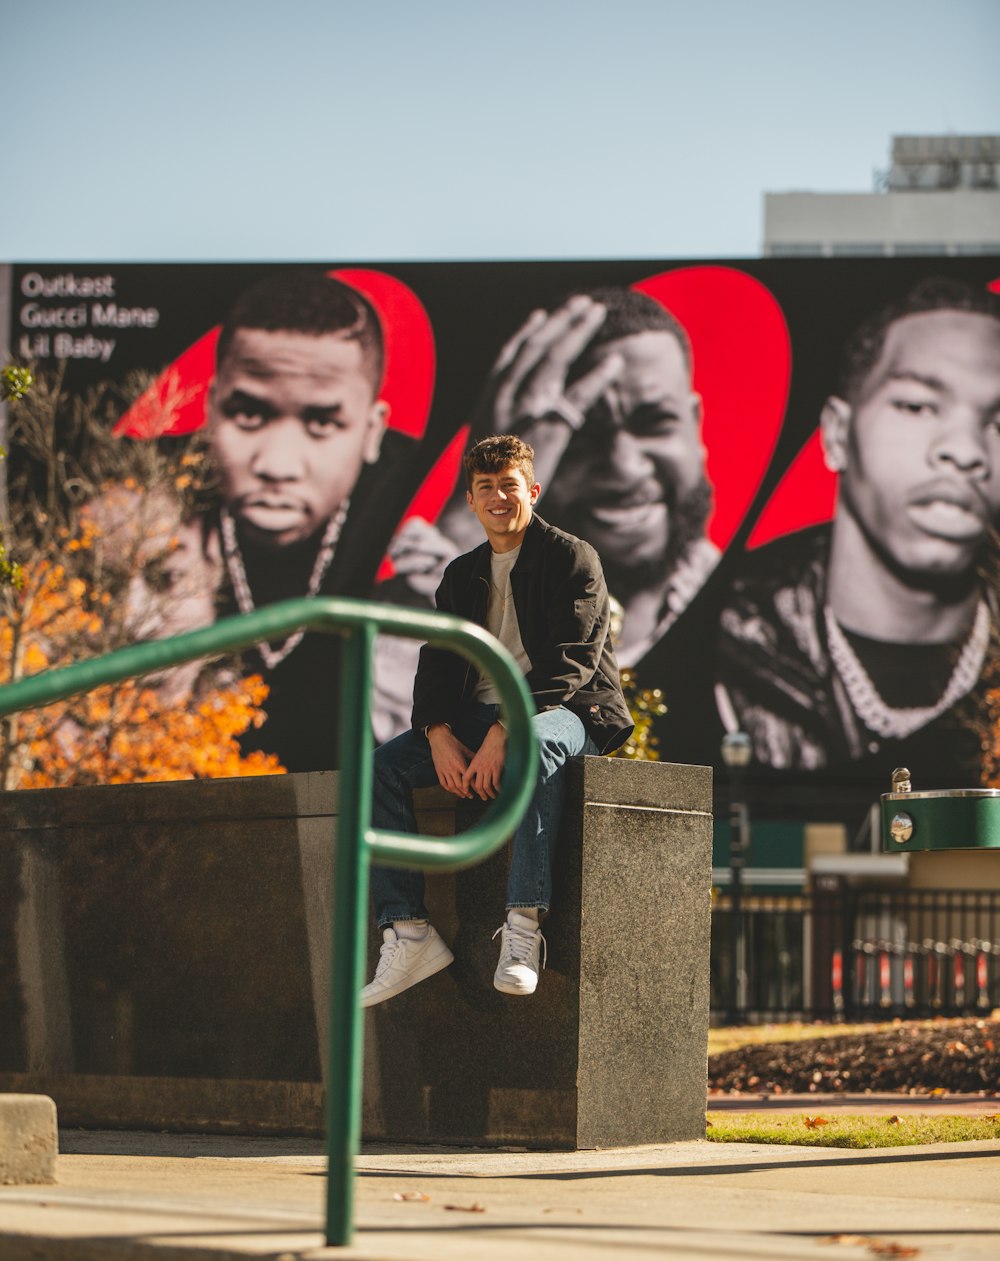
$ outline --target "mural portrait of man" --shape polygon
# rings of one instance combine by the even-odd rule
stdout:
[[[846,346],[840,380],[824,405],[820,426],[827,465],[839,475],[839,500],[832,523],[787,536],[749,555],[722,613],[717,692],[720,715],[728,729],[743,728],[752,738],[756,761],[767,767],[810,770],[875,758],[882,767],[907,759],[933,766],[938,779],[969,777],[978,738],[969,720],[997,621],[997,591],[982,570],[1000,514],[1000,308],[992,294],[949,280],[926,280],[862,325]]]
[[[192,530],[199,538],[197,571],[212,587],[208,600],[188,601],[189,609],[213,609],[215,617],[253,610],[282,600],[322,594],[368,595],[401,505],[397,490],[406,476],[413,439],[387,428],[389,406],[382,396],[385,344],[382,323],[374,306],[360,291],[322,271],[281,269],[268,273],[238,295],[220,329],[214,346],[214,370],[204,383],[204,421],[199,423],[217,490],[203,511],[183,522],[183,543],[190,552]],[[265,722],[242,737],[243,749],[275,753],[287,770],[329,769],[337,764],[338,653],[329,636],[297,631],[278,643],[262,643],[244,654],[244,668],[261,674],[268,686]],[[149,638],[168,633],[152,627]],[[187,629],[205,621],[193,617]]]
[[[544,491],[538,508],[550,523],[584,539],[600,552],[611,591],[625,609],[618,653],[623,664],[632,664],[666,631],[717,562],[719,551],[705,536],[712,499],[701,436],[701,399],[692,387],[692,349],[685,329],[662,304],[633,288],[605,287],[575,294],[553,311],[535,310],[501,352],[479,406],[473,432],[516,432],[533,445]],[[464,505],[453,502],[439,521],[443,533],[463,546],[469,539]]]

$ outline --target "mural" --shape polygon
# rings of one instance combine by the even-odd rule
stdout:
[[[682,262],[653,261],[350,265],[17,265],[10,268],[10,352],[60,392],[66,445],[75,441],[68,416],[88,391],[104,391],[107,430],[124,449],[157,448],[197,471],[197,494],[165,496],[164,486],[137,486],[178,560],[145,586],[149,607],[134,619],[135,637],[163,634],[291,596],[338,592],[428,606],[447,560],[480,541],[459,474],[465,444],[490,432],[516,431],[535,447],[541,516],[595,544],[624,617],[618,654],[645,686],[662,688],[669,708],[658,729],[665,757],[714,763],[725,730],[748,731],[758,774],[883,783],[893,764],[931,767],[936,786],[979,783],[983,695],[995,673],[998,608],[994,534],[1000,514],[1000,258]],[[335,640],[309,634],[258,646],[242,663],[267,683],[266,719],[240,736],[244,753],[274,754],[288,770],[335,766],[338,677]],[[384,739],[407,723],[414,652],[403,640],[378,643],[376,735]],[[80,510],[103,526],[122,489],[109,484]],[[190,704],[190,692],[174,679],[175,704]]]

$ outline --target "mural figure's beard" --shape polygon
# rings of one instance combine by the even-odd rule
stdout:
[[[571,507],[566,513],[548,512],[542,505],[542,512],[553,525],[578,535],[594,546],[601,556],[609,589],[619,600],[626,601],[637,592],[662,584],[665,576],[674,570],[690,547],[705,536],[705,529],[712,505],[712,488],[705,478],[683,496],[677,497],[672,486],[668,488],[667,510],[669,517],[669,533],[666,547],[661,554],[631,563],[624,559],[610,557],[601,549],[604,541],[594,530],[592,521],[584,525]]]

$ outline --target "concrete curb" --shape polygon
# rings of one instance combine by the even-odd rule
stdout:
[[[55,1182],[55,1164],[58,1146],[56,1108],[54,1101],[49,1096],[25,1094],[2,1094],[0,1098],[0,1185],[51,1184]]]

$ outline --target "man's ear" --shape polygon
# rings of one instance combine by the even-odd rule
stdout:
[[[382,441],[390,412],[389,404],[380,399],[373,404],[369,414],[363,449],[363,458],[366,463],[373,464],[378,460]]]
[[[536,483],[529,488],[530,503],[533,505],[541,493],[541,489],[540,484]]]
[[[821,413],[821,439],[826,467],[832,472],[837,473],[843,472],[847,465],[848,442],[852,412],[850,405],[843,399],[836,396],[828,396]]]
[[[205,415],[206,419],[205,425],[206,431],[210,433],[215,426],[217,420],[218,408],[218,392],[217,377],[213,377],[209,386],[206,397]]]
[[[689,395],[689,403],[692,417],[696,430],[696,440],[700,449],[703,466],[707,456],[707,450],[705,446],[702,429],[703,421],[703,403],[702,396],[697,391],[691,391]]]
[[[471,511],[475,512],[475,506],[473,498],[471,493],[468,489],[466,492],[466,498],[468,506]]]

